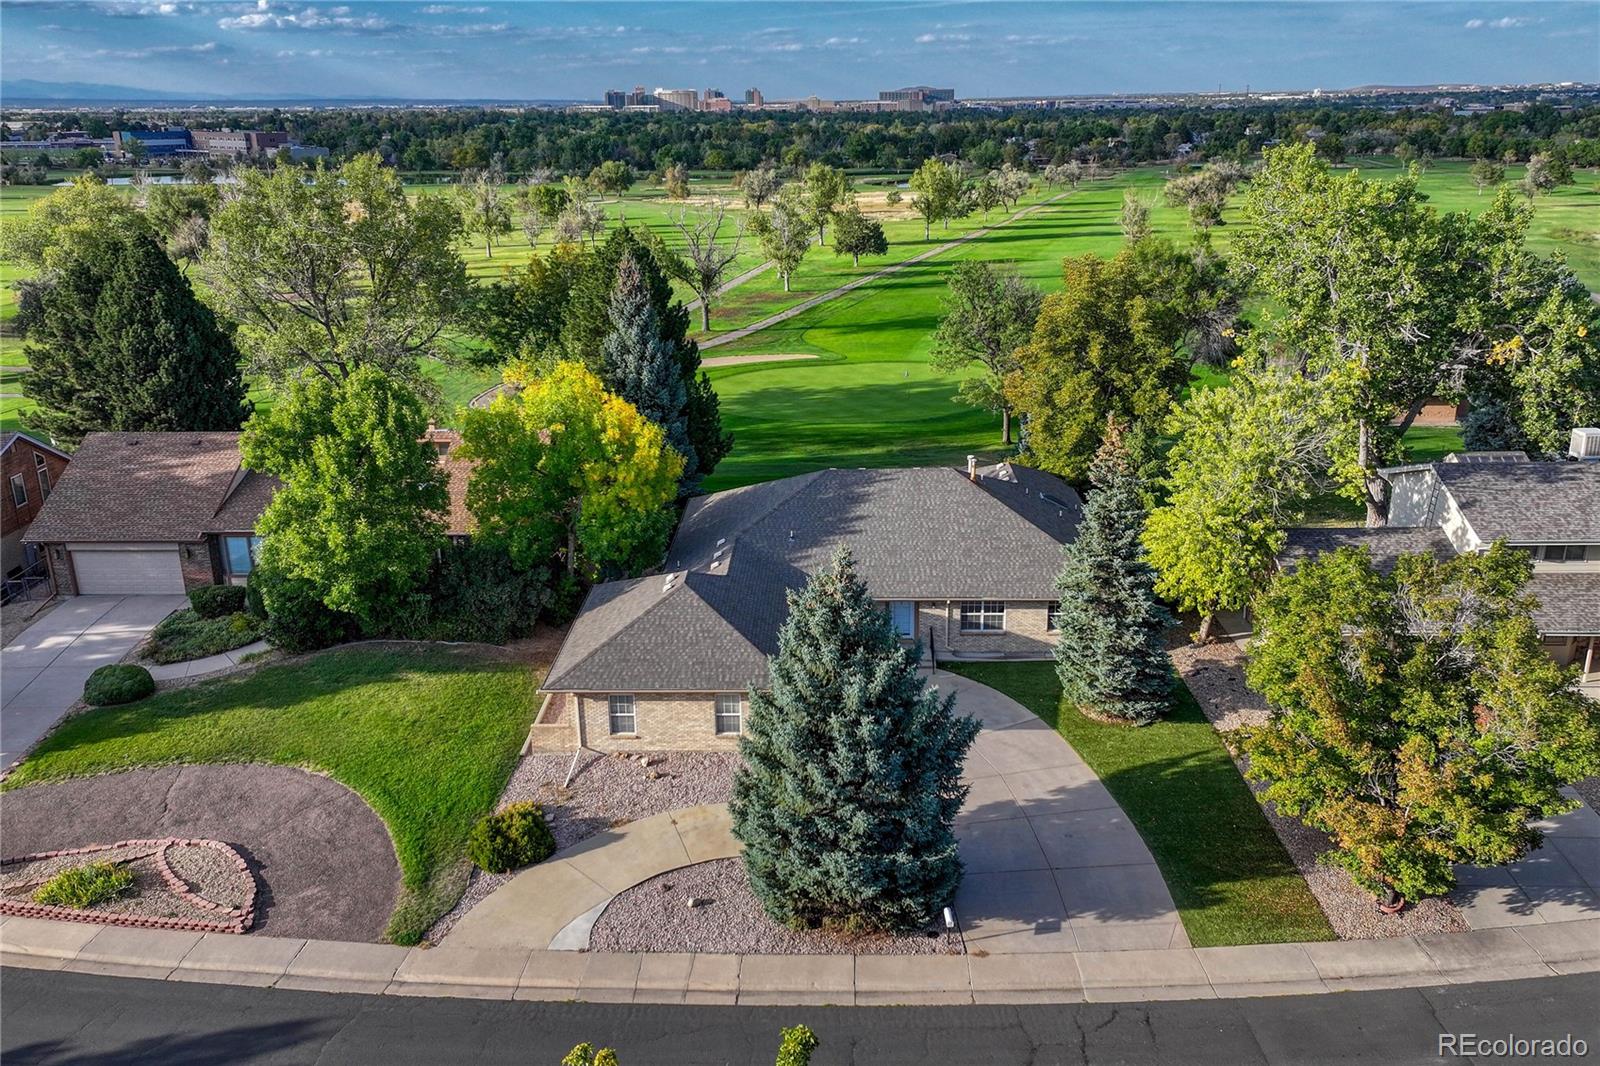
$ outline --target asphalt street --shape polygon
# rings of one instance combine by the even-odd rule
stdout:
[[[589,1041],[617,1048],[622,1066],[716,1066],[773,1063],[780,1028],[803,1021],[822,1038],[813,1066],[848,1063],[878,1066],[1107,1064],[1410,1063],[1531,1061],[1525,1057],[1461,1057],[1438,1053],[1440,1033],[1471,1033],[1484,1038],[1558,1038],[1567,1034],[1587,1041],[1590,1062],[1600,1054],[1600,974],[1493,983],[1293,997],[1153,1003],[919,1008],[753,1008],[502,1002],[331,994],[117,978],[7,968],[0,972],[0,1054],[7,1066],[38,1063],[109,1064],[425,1064],[482,1063],[554,1066],[577,1043]]]

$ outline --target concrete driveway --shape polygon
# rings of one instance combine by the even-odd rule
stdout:
[[[937,673],[932,680],[943,692],[956,691],[958,711],[978,717],[984,726],[968,755],[964,775],[971,792],[955,826],[966,871],[955,904],[968,949],[996,954],[1157,949],[1190,946],[1167,886],[1145,843],[1101,781],[1061,735],[1020,704],[992,688],[949,673]]]
[[[172,595],[143,596],[82,596],[70,598],[40,619],[0,653],[0,769],[10,769],[82,695],[84,682],[97,667],[118,662],[167,615],[188,605],[187,597]]]

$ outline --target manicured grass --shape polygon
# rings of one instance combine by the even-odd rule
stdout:
[[[522,665],[467,649],[377,645],[336,650],[252,673],[165,692],[134,704],[88,712],[64,722],[0,787],[8,789],[41,782],[162,764],[251,762],[292,765],[326,773],[355,791],[384,819],[394,840],[405,889],[387,932],[395,943],[416,943],[435,919],[457,901],[466,879],[465,841],[475,820],[492,808],[505,785],[536,709],[537,673]]]
[[[1331,926],[1287,855],[1217,735],[1186,688],[1179,686],[1168,718],[1142,729],[1092,721],[1063,703],[1053,662],[945,663],[946,669],[1004,692],[1056,728],[1102,780],[1146,842],[1165,879],[1194,947],[1335,939]]]

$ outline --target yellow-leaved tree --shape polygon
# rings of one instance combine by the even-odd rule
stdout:
[[[625,400],[607,391],[596,375],[577,362],[559,362],[541,378],[512,369],[506,380],[519,389],[499,396],[488,409],[466,411],[457,457],[475,461],[466,501],[477,525],[475,536],[480,542],[501,545],[518,566],[535,567],[561,557],[569,571],[589,578],[637,573],[659,561],[674,523],[673,503],[685,459],[668,445],[664,432]]]

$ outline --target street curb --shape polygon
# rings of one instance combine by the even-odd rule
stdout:
[[[458,948],[426,948],[93,926],[10,916],[0,923],[0,965],[168,980],[405,996],[625,1003],[715,1003],[757,1005],[892,1005],[1191,1000],[1426,986],[1600,971],[1600,918],[1384,940],[1099,952],[1091,951],[993,956],[852,956],[670,955]]]

